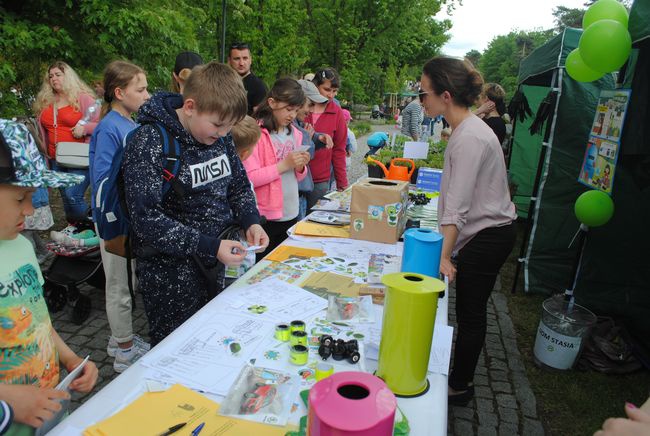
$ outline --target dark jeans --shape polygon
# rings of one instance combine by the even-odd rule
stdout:
[[[256,254],[256,261],[260,261],[265,256],[271,252],[287,238],[287,230],[297,222],[297,218],[291,219],[293,220],[278,222],[280,221],[266,221],[263,227],[269,238],[269,244],[267,248],[264,252]]]
[[[490,228],[482,230],[466,245],[459,252],[456,259],[457,274],[456,279],[456,315],[458,327],[453,369],[449,378],[449,386],[456,390],[466,390],[472,381],[480,353],[485,341],[487,323],[486,318],[487,302],[500,269],[514,247],[516,236],[515,223],[506,226]]]
[[[84,220],[87,216],[89,207],[85,200],[84,195],[90,184],[89,169],[68,168],[57,165],[55,159],[50,159],[50,165],[52,170],[86,176],[83,182],[77,185],[64,188],[59,188],[63,202],[64,210],[68,223],[73,223]]]

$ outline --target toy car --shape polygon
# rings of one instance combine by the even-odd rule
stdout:
[[[346,359],[350,364],[356,364],[360,359],[359,349],[357,340],[353,340],[345,341],[341,339],[334,340],[332,336],[326,335],[320,337],[320,345],[318,351],[319,354],[323,360],[327,360],[331,356],[333,359],[338,361]]]
[[[264,407],[272,403],[278,390],[274,385],[260,383],[256,383],[255,388],[252,392],[248,392],[244,394],[242,403],[240,409],[240,414],[248,415],[249,414],[254,414]]]

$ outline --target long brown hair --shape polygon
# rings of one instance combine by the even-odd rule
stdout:
[[[253,116],[258,120],[260,120],[263,127],[270,131],[277,131],[278,127],[273,114],[273,110],[268,102],[271,97],[276,101],[284,103],[290,106],[297,106],[301,107],[304,103],[306,98],[301,85],[294,79],[286,77],[277,80],[266,97],[258,107]]]
[[[110,63],[106,66],[104,71],[103,88],[104,88],[103,103],[101,111],[101,119],[111,110],[111,105],[115,97],[115,90],[118,88],[122,89],[126,88],[133,79],[135,77],[139,74],[145,74],[144,70],[140,67],[127,61],[121,60],[117,60]]]

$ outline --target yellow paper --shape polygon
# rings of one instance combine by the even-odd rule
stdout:
[[[326,237],[331,237],[350,238],[349,226],[342,226],[342,227],[327,225],[304,221],[297,223],[295,229],[295,234],[300,235]]]
[[[352,278],[328,272],[312,272],[307,279],[300,284],[303,289],[327,299],[328,295],[333,295],[351,297],[359,296],[359,292],[362,285],[354,283]]]
[[[321,257],[326,255],[325,251],[318,249],[313,249],[284,245],[280,245],[270,254],[264,259],[279,262],[292,258],[307,259],[313,257]]]
[[[219,405],[206,397],[181,385],[176,384],[164,392],[149,392],[145,393],[128,406],[113,416],[87,428],[84,432],[84,436],[118,436],[129,435],[148,436],[159,435],[174,425],[184,422],[188,424],[173,435],[188,436],[200,423],[205,423],[200,436],[233,435],[253,435],[257,436],[278,435],[284,435],[289,428],[267,425],[218,415]]]

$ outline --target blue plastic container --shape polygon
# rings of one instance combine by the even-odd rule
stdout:
[[[438,279],[442,247],[443,245],[443,236],[439,233],[427,228],[410,228],[404,234],[404,245],[401,271],[423,274]]]

